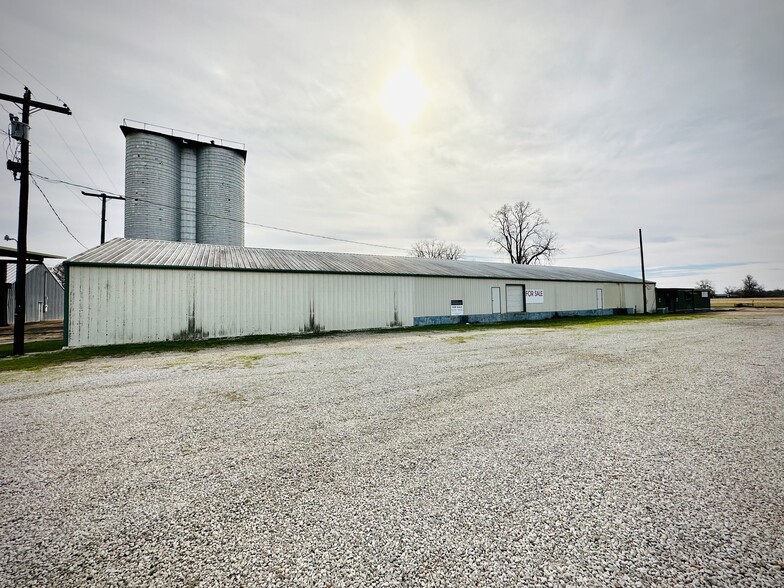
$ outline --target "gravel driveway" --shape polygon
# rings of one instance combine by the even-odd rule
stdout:
[[[0,374],[0,586],[710,586],[784,586],[784,311],[747,311],[690,320],[620,324],[612,327],[350,334],[272,344],[94,360],[36,371]]]

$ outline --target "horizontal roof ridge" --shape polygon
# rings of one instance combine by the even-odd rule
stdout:
[[[344,253],[278,249],[137,239],[115,239],[67,260],[68,265],[89,265],[207,269],[284,272],[427,276],[434,277],[521,279],[536,281],[576,281],[641,283],[641,279],[602,270],[554,266],[532,265],[518,265],[509,263],[443,260],[424,258],[357,253]],[[194,252],[213,255],[196,255],[194,259],[211,260],[193,265]]]

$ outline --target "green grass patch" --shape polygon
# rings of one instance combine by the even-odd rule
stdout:
[[[28,353],[36,353],[50,351],[54,351],[62,349],[63,345],[62,339],[58,339],[54,340],[49,340],[29,342],[25,344],[25,351]],[[2,344],[0,347],[0,358],[8,357],[12,355],[13,351],[13,344]]]
[[[330,334],[318,333],[319,334],[262,335],[231,339],[212,339],[185,341],[173,341],[64,349],[60,340],[56,347],[38,349],[36,344],[50,342],[32,342],[25,345],[26,356],[0,356],[0,372],[20,370],[39,370],[51,366],[103,357],[121,357],[138,354],[149,353],[184,352],[196,352],[206,349],[236,345],[263,345],[296,339],[323,337]]]
[[[0,372],[23,370],[38,370],[57,365],[104,357],[121,357],[143,353],[196,352],[206,349],[236,345],[263,345],[294,340],[335,336],[345,332],[334,331],[308,334],[261,335],[230,339],[213,339],[186,341],[176,341],[62,349],[62,341],[44,341],[27,343],[25,347],[27,355],[9,357],[12,345],[0,345]],[[520,328],[573,328],[584,327],[591,328],[629,324],[642,324],[682,320],[695,320],[712,315],[709,313],[677,315],[643,315],[587,317],[565,317],[542,320],[501,323],[457,325],[439,325],[423,327],[409,327],[402,329],[375,329],[363,332],[386,333],[405,331],[418,332],[447,332],[462,333],[468,331]],[[255,361],[262,359],[267,354],[239,356],[239,359],[249,366]],[[464,343],[471,337],[454,336],[451,343]]]

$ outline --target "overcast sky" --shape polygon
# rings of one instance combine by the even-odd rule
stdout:
[[[254,223],[405,249],[418,239],[437,238],[461,244],[472,259],[502,259],[489,245],[489,215],[504,203],[529,199],[550,221],[564,250],[555,265],[598,268],[639,276],[639,253],[636,248],[638,227],[644,229],[647,276],[662,286],[693,286],[698,279],[712,279],[721,291],[751,273],[767,288],[784,286],[784,1],[568,2],[265,1],[260,2],[27,0],[4,9],[0,59],[0,93],[20,95],[27,84],[40,101],[66,101],[76,116],[37,112],[31,118],[31,171],[116,193],[124,190],[124,139],[118,127],[127,118],[239,141],[246,144],[246,220]],[[86,248],[99,244],[101,201],[80,196],[79,189],[38,181],[64,222]],[[31,184],[29,248],[69,256],[84,250],[59,222],[39,192]],[[428,99],[420,115],[404,128],[394,121],[380,99],[388,78],[403,65],[418,76]],[[247,246],[390,254],[405,253],[247,226]],[[18,186],[5,169],[0,174],[0,233],[17,236]],[[123,236],[123,204],[109,203],[108,237]],[[3,136],[4,151],[17,147]]]

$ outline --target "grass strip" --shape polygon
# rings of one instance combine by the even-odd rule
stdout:
[[[23,370],[38,370],[63,363],[78,362],[101,357],[120,357],[142,353],[195,352],[205,349],[235,345],[264,345],[296,339],[337,336],[346,331],[331,331],[323,333],[271,335],[258,335],[239,338],[231,338],[145,343],[63,349],[61,340],[31,342],[25,345],[26,355],[10,357],[12,345],[0,345],[0,372]],[[564,317],[541,320],[498,323],[450,325],[437,325],[421,327],[408,327],[401,329],[374,329],[360,332],[386,333],[403,331],[420,332],[459,332],[519,328],[594,328],[633,323],[638,324],[655,323],[676,320],[693,320],[711,315],[707,313],[679,315],[629,315],[590,317]]]

